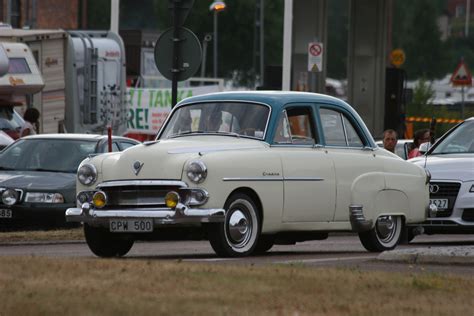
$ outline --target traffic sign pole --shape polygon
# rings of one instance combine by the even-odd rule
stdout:
[[[178,53],[179,47],[179,43],[180,39],[179,39],[178,10],[178,5],[181,0],[174,0],[173,3],[173,52],[172,75],[172,108],[177,104],[177,86],[178,78],[177,78],[179,71],[179,57]]]

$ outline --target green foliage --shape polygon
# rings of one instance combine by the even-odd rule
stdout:
[[[440,62],[446,59],[446,54],[442,47],[443,45],[440,39],[440,32],[437,25],[437,18],[441,12],[440,8],[436,2],[431,0],[416,0],[414,1],[395,1],[393,24],[393,43],[394,47],[401,48],[405,51],[407,57],[404,67],[406,70],[409,78],[418,78],[423,76],[430,79],[443,77],[448,71],[444,67],[440,67]]]

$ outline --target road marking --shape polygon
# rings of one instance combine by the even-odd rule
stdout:
[[[303,263],[314,263],[336,261],[347,261],[356,260],[373,259],[377,257],[378,256],[358,256],[356,257],[352,257],[334,258],[330,258],[310,259],[294,260],[290,260],[274,262],[274,263],[278,264],[282,264]]]
[[[185,259],[181,261],[186,262],[209,262],[226,261],[231,261],[240,260],[237,258],[208,258],[206,259]]]

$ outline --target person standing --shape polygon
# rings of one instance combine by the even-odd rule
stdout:
[[[392,129],[387,129],[389,130],[385,130],[383,134],[383,148],[393,153],[395,153],[395,149],[398,141],[398,136],[396,131]]]
[[[429,142],[430,142],[431,138],[430,131],[429,129],[420,129],[422,130],[417,130],[414,135],[413,145],[415,146],[409,151],[408,158],[409,159],[423,155],[419,152],[419,147],[422,143]]]
[[[25,111],[24,116],[25,124],[22,128],[20,132],[20,137],[37,134],[38,132],[39,119],[40,115],[39,111],[35,108],[29,108]]]

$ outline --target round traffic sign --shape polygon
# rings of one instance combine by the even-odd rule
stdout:
[[[183,81],[189,78],[195,74],[201,64],[202,54],[201,45],[199,40],[193,32],[188,29],[183,27],[179,27],[178,38],[179,47],[177,51],[178,67],[177,69],[173,69],[173,45],[174,41],[173,36],[173,27],[166,30],[161,34],[156,42],[154,51],[155,63],[158,69],[163,76],[169,80],[173,80],[173,73],[177,73],[177,81]]]
[[[312,43],[309,49],[309,51],[311,55],[316,57],[320,55],[322,51],[322,47],[318,44],[316,43]]]
[[[401,49],[396,49],[391,52],[390,57],[391,64],[395,66],[395,67],[399,67],[404,64],[405,60],[405,54],[403,50]]]

